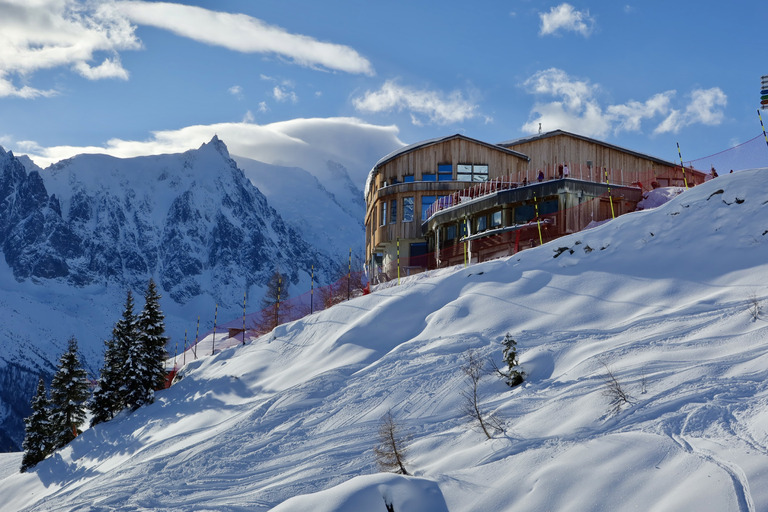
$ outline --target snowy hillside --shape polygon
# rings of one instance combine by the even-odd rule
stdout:
[[[766,276],[768,272],[768,170],[726,175],[685,192],[659,208],[628,214],[603,225],[502,260],[421,275],[279,328],[266,336],[187,363],[180,380],[152,405],[93,428],[29,473],[8,473],[16,455],[0,457],[2,511],[116,510],[239,511],[384,511],[387,499],[397,512],[531,511],[768,511],[768,340]],[[502,419],[506,430],[489,441],[462,416],[462,393],[469,383],[461,370],[468,348],[501,363],[501,340],[508,331],[516,340],[528,381],[514,390],[490,374],[480,382],[481,407]],[[382,415],[390,411],[409,438],[406,466],[416,477],[377,474],[372,451]],[[632,398],[617,415],[611,414],[605,383],[608,368]]]

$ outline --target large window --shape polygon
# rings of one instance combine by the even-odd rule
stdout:
[[[444,229],[444,239],[446,243],[450,241],[455,240],[457,232],[455,223],[447,226]]]
[[[438,181],[451,181],[453,178],[453,170],[451,164],[439,164],[438,167]]]
[[[528,205],[523,205],[515,207],[514,212],[514,220],[515,224],[524,224],[535,218],[535,208],[533,204]]]
[[[421,207],[422,205],[421,214],[421,221],[423,222],[427,220],[427,211],[432,205],[436,201],[436,196],[422,196],[421,201]]]
[[[403,222],[412,222],[414,217],[414,197],[403,197]]]
[[[487,228],[487,217],[485,216],[481,216],[476,219],[476,227],[475,231],[477,232],[481,232],[486,230]]]
[[[501,211],[497,211],[492,213],[490,217],[491,219],[490,224],[491,228],[494,228],[501,227],[502,223],[502,213]]]
[[[457,167],[457,181],[474,182],[481,182],[488,181],[489,177],[489,172],[488,165],[482,164],[483,165],[459,164]]]
[[[391,200],[390,203],[390,211],[389,216],[390,214],[389,222],[392,223],[396,223],[397,221],[397,200]]]

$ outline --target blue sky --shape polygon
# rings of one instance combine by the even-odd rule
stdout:
[[[678,141],[686,161],[712,154],[762,134],[757,114],[761,75],[768,75],[768,60],[761,30],[768,16],[768,3],[705,1],[582,2],[530,1],[419,2],[394,0],[387,2],[251,0],[171,2],[50,0],[0,0],[0,145],[19,154],[30,154],[41,166],[83,151],[99,151],[121,156],[179,151],[198,146],[217,132],[233,153],[273,163],[302,164],[289,155],[300,145],[327,146],[329,155],[348,152],[346,164],[366,168],[398,145],[456,133],[497,143],[542,130],[565,129],[675,161]]]

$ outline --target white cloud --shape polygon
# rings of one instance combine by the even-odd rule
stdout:
[[[261,101],[258,106],[258,112],[263,113],[268,111],[269,109],[266,103],[267,102]]]
[[[560,30],[576,32],[586,37],[590,35],[594,27],[595,21],[590,15],[588,11],[578,11],[571,5],[567,3],[563,3],[555,7],[552,7],[549,12],[541,13],[539,15],[541,21],[540,30],[540,35],[546,35],[555,34]]]
[[[116,53],[121,50],[138,49],[141,45],[134,33],[134,27],[107,2],[79,2],[68,0],[37,0],[33,2],[22,0],[0,0],[0,96],[16,96],[26,98],[52,95],[54,91],[42,91],[26,85],[19,87],[13,80],[20,78],[25,78],[37,71],[67,66],[88,79],[116,78],[127,79],[129,73],[123,68]],[[99,52],[105,52],[109,55],[96,67],[91,64]]]
[[[469,101],[465,100],[461,92],[454,91],[447,95],[435,91],[419,90],[399,85],[394,80],[388,80],[378,91],[368,91],[361,97],[353,99],[353,105],[358,111],[374,113],[409,110],[413,124],[420,125],[424,122],[419,116],[426,116],[430,123],[441,125],[445,125],[464,121],[477,116],[478,106]]]
[[[681,127],[696,123],[713,125],[721,122],[724,116],[722,109],[728,100],[720,88],[704,90],[698,89],[691,92],[691,100],[683,112],[671,107],[677,91],[672,90],[659,93],[644,101],[631,100],[625,103],[601,106],[599,99],[600,87],[586,80],[573,78],[564,71],[556,68],[551,68],[536,73],[522,84],[530,93],[540,98],[553,97],[551,101],[538,101],[532,109],[529,122],[522,127],[527,133],[537,133],[540,122],[544,131],[561,129],[589,136],[601,137],[611,133],[615,134],[624,131],[641,132],[643,121],[652,121],[664,117],[653,133],[678,131]]]
[[[242,99],[243,97],[243,91],[242,87],[238,85],[234,85],[227,90],[230,94],[238,99]]]
[[[622,105],[610,105],[606,110],[609,116],[616,120],[617,124],[615,128],[615,132],[626,131],[640,131],[642,119],[651,119],[659,115],[663,115],[669,112],[671,100],[676,91],[672,90],[657,94],[644,102],[640,102],[632,100]]]
[[[697,89],[693,91],[690,96],[690,101],[684,111],[676,110],[672,110],[669,114],[657,127],[653,133],[666,133],[668,132],[677,133],[683,128],[693,124],[699,123],[707,125],[717,125],[721,123],[724,117],[724,109],[727,104],[727,96],[720,88],[716,87],[708,89]]]
[[[254,115],[253,114],[249,109],[245,114],[242,120],[243,123],[252,123],[255,119]]]
[[[280,102],[284,102],[289,101],[295,104],[298,102],[298,98],[294,91],[290,91],[283,87],[275,86],[273,89],[273,96],[276,101]]]
[[[128,72],[123,68],[118,57],[106,58],[99,66],[93,67],[83,61],[76,62],[73,67],[76,71],[84,77],[90,80],[95,80],[109,78],[116,78],[128,80],[129,76]]]
[[[0,97],[12,96],[30,98],[56,94],[17,82],[27,79],[37,71],[65,67],[90,80],[112,78],[127,80],[130,74],[122,65],[118,52],[143,48],[135,32],[137,24],[159,27],[191,39],[241,52],[273,54],[291,60],[299,65],[360,74],[374,75],[374,69],[370,62],[348,46],[319,41],[310,37],[291,33],[247,15],[226,13],[176,3],[109,0],[0,0]]]
[[[308,36],[288,33],[284,28],[270,25],[259,19],[243,14],[235,14],[210,10],[199,7],[173,3],[158,2],[128,1],[116,3],[117,7],[128,19],[137,24],[153,26],[174,32],[178,35],[206,43],[245,53],[258,53],[273,54],[288,58],[300,65],[311,67],[321,66],[328,69],[357,74],[374,75],[373,65],[353,49],[347,46],[320,41]]]
[[[394,126],[384,126],[368,124],[356,118],[315,118],[311,119],[297,119],[264,125],[260,125],[247,121],[239,123],[222,123],[190,126],[176,130],[156,131],[147,141],[133,141],[117,139],[109,140],[105,146],[76,147],[72,146],[43,147],[32,141],[18,142],[6,145],[14,148],[14,153],[29,155],[35,163],[43,167],[81,153],[102,153],[122,158],[167,153],[177,153],[198,147],[216,135],[225,142],[231,154],[245,157],[276,165],[301,167],[320,176],[329,171],[326,163],[330,160],[344,165],[357,185],[362,188],[370,170],[379,158],[404,145],[398,138],[398,129]]]

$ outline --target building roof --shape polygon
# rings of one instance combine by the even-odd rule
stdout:
[[[529,162],[531,160],[527,155],[499,145],[485,142],[465,136],[461,134],[454,134],[447,136],[434,138],[407,145],[390,153],[378,160],[369,173],[365,186],[365,195],[367,196],[372,179],[376,176],[379,167],[407,153],[426,147],[451,140],[457,138],[468,141],[524,159]]]
[[[670,167],[675,167],[679,165],[656,157],[638,152],[602,141],[574,133],[561,130],[555,130],[546,133],[538,134],[498,143],[502,147],[511,147],[526,143],[562,135],[568,136],[588,142],[603,146],[614,150],[626,153]]]

